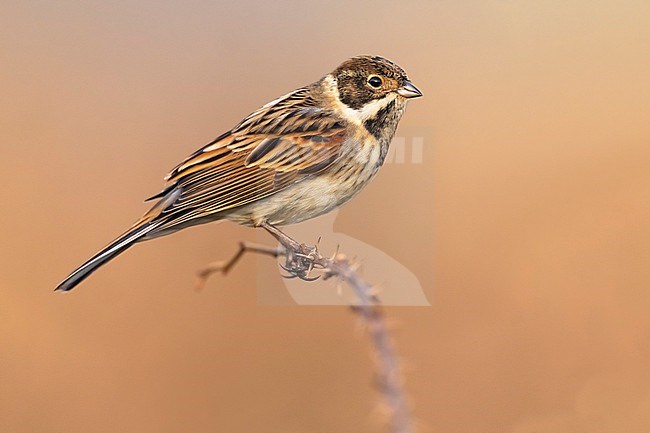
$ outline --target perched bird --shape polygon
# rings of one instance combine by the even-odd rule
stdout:
[[[249,226],[282,225],[297,223],[323,214],[345,203],[360,191],[377,172],[384,160],[408,99],[423,95],[409,80],[403,69],[389,60],[376,56],[359,56],[347,60],[332,72],[310,85],[302,87],[268,103],[248,116],[236,126],[189,156],[167,175],[164,190],[148,200],[158,199],[157,203],[127,231],[69,275],[55,290],[69,291],[98,268],[137,242],[169,234],[189,226],[225,219]]]

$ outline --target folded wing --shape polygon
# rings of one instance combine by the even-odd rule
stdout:
[[[191,224],[191,220],[208,218],[214,214],[245,205],[269,196],[324,169],[336,159],[347,136],[344,122],[330,111],[317,107],[309,97],[308,89],[300,89],[266,105],[249,116],[230,132],[224,134],[190,156],[167,175],[165,189],[154,198],[175,194],[177,198],[162,209],[157,217],[167,220],[155,231],[173,230],[178,225]]]

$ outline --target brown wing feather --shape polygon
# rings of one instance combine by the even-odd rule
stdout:
[[[160,226],[160,231],[166,231],[195,219],[202,219],[214,214],[264,198],[327,167],[338,156],[341,145],[347,137],[344,122],[330,112],[314,106],[314,102],[309,96],[309,90],[305,88],[291,93],[265,106],[253,113],[228,133],[224,134],[193,154],[171,171],[166,178],[166,186],[162,194],[180,190],[178,198],[160,213],[169,221]]]

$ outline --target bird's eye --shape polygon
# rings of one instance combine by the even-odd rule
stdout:
[[[368,84],[372,87],[376,89],[378,89],[383,83],[382,79],[378,76],[374,75],[371,75],[368,79]]]

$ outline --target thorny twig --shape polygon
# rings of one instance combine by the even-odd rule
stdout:
[[[343,254],[337,251],[332,257],[323,257],[316,246],[309,246],[296,241],[272,225],[264,223],[260,226],[277,239],[280,245],[275,247],[244,242],[240,242],[238,251],[229,261],[212,263],[198,273],[197,289],[202,288],[209,277],[215,273],[227,274],[245,253],[250,252],[276,257],[285,257],[285,263],[282,267],[288,274],[285,278],[299,278],[306,281],[312,281],[321,277],[325,279],[335,277],[342,279],[353,288],[358,298],[358,304],[352,307],[355,312],[359,314],[367,327],[375,354],[377,365],[377,384],[380,392],[386,401],[389,411],[390,424],[394,433],[413,433],[414,428],[402,386],[397,357],[388,330],[384,316],[372,286],[363,280],[356,270],[356,266]],[[315,270],[322,274],[312,278],[311,274]]]

